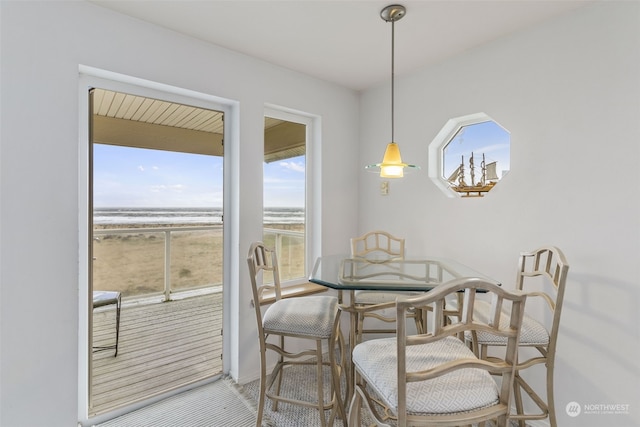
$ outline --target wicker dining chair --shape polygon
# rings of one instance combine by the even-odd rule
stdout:
[[[483,427],[492,419],[498,427],[506,427],[516,361],[520,328],[527,296],[524,292],[506,290],[493,283],[475,278],[462,278],[452,280],[418,296],[398,298],[396,304],[397,318],[402,318],[409,310],[429,307],[434,313],[434,321],[428,334],[409,335],[404,322],[398,322],[396,337],[369,340],[359,344],[353,349],[352,357],[357,379],[354,395],[350,404],[348,426],[360,426],[362,409],[366,408],[378,426],[388,426],[380,412],[380,408],[397,420],[397,427],[420,425],[439,426],[458,426],[476,424]],[[507,344],[505,360],[493,361],[479,359],[459,337],[471,330],[485,331],[504,338]],[[455,319],[446,319],[446,298],[464,292],[461,316]],[[488,322],[477,319],[474,312],[475,297],[481,293],[491,299]],[[503,304],[511,307],[507,317],[502,313]]]
[[[250,274],[260,347],[260,386],[259,403],[256,426],[261,426],[266,397],[272,400],[274,412],[278,410],[278,401],[318,409],[321,426],[331,426],[338,414],[344,420],[346,416],[340,392],[340,376],[343,371],[344,351],[344,341],[339,326],[340,314],[337,296],[309,296],[282,299],[277,257],[275,251],[266,247],[262,242],[255,242],[250,247],[247,260]],[[282,395],[281,390],[284,368],[290,365],[316,365],[317,398],[315,402],[302,400]],[[285,339],[305,340],[313,342],[307,349],[291,352],[285,348]],[[267,376],[267,353],[269,349],[277,355],[277,361],[268,379]],[[323,369],[329,369],[331,373],[331,382],[329,386],[329,401],[325,402],[325,386],[323,382]],[[275,302],[263,310],[263,295],[267,292],[275,292]],[[323,342],[328,353],[328,359],[323,356]],[[331,410],[328,422],[325,416],[325,410]],[[336,344],[339,351],[336,358]]]
[[[549,330],[537,319],[525,314],[523,322],[520,346],[537,350],[536,356],[519,360],[514,382],[514,397],[517,414],[510,414],[510,419],[519,421],[520,427],[525,427],[525,420],[537,420],[549,418],[550,427],[557,427],[554,399],[554,371],[557,340],[566,282],[569,266],[563,252],[556,247],[542,247],[530,252],[522,252],[519,258],[516,289],[527,292],[530,297],[542,298],[550,314],[551,321]],[[488,347],[502,347],[506,345],[505,339],[485,332],[479,332],[475,334],[466,333],[466,340],[472,344],[475,354],[484,359],[490,359]],[[521,375],[524,370],[539,364],[546,366],[546,400],[541,397]],[[525,413],[522,395],[523,390],[539,409],[539,413]],[[485,304],[480,303],[475,306],[478,313],[486,313],[489,307]]]

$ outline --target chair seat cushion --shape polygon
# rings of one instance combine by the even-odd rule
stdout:
[[[523,321],[521,329],[520,346],[546,346],[549,342],[549,334],[546,328],[542,324],[526,314],[523,317]],[[478,344],[502,346],[506,346],[508,338],[499,336],[486,332],[478,331],[477,336]],[[490,304],[485,301],[476,301],[474,307],[474,314],[479,319],[486,322],[490,311]],[[500,327],[508,327],[508,316],[501,316]],[[466,340],[471,340],[471,334],[467,331],[465,335]]]
[[[488,372],[480,369],[466,368],[449,373],[434,379],[407,384],[407,412],[411,414],[446,414],[470,411],[498,404],[499,391],[496,383]],[[398,399],[397,384],[397,358],[396,337],[366,341],[356,346],[353,352],[353,362],[368,386],[372,388],[385,405],[397,414]],[[407,347],[406,369],[410,372],[427,369],[458,358],[475,358],[474,354],[458,338],[450,337],[433,343]]]
[[[424,292],[418,291],[413,291],[397,292],[389,291],[367,290],[356,290],[354,293],[354,300],[356,304],[378,304],[390,302],[395,302],[396,298],[400,296],[404,297],[413,295],[417,295]]]
[[[338,301],[336,297],[332,296],[311,296],[307,297],[302,297],[283,299],[277,301],[266,310],[263,319],[263,327],[266,333],[279,333],[308,336],[320,338],[329,338],[331,335],[335,319],[338,312]]]

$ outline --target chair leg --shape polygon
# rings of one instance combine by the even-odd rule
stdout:
[[[320,417],[321,427],[326,427],[326,421],[324,413],[324,395],[323,372],[322,342],[321,340],[316,340],[316,344],[317,362],[316,364],[317,368],[317,388],[318,396],[317,407]]]
[[[360,426],[361,424],[360,418],[361,406],[361,402],[362,398],[356,386],[354,392],[353,397],[350,404],[348,416],[348,426]]]
[[[506,415],[501,415],[503,416],[499,416],[496,421],[496,426],[499,427],[507,427],[508,425],[508,419]]]
[[[256,421],[256,427],[261,427],[264,408],[266,396],[266,359],[265,350],[263,345],[261,345],[261,354],[260,385],[258,411]]]
[[[426,310],[418,309],[416,309],[414,315],[414,321],[416,326],[416,330],[418,334],[425,334],[427,330],[427,315],[428,315]]]
[[[116,335],[115,352],[114,357],[116,357],[118,353],[119,337],[120,324],[121,306],[121,294],[119,293],[117,298],[116,311]]]
[[[365,317],[364,313],[359,313],[358,312],[357,317],[356,340],[354,346],[361,342],[362,342],[363,333],[364,325],[364,321]]]
[[[340,357],[340,361],[336,361],[335,348],[335,343],[330,343],[329,360],[329,365],[331,370],[332,386],[332,395],[334,404],[334,408],[332,410],[334,413],[337,405],[337,410],[338,416],[345,424],[347,420],[341,392],[340,379],[344,363],[344,342],[343,337],[339,329],[339,323],[338,325],[338,333],[336,339],[338,346]],[[334,418],[332,417],[329,424],[332,425]]]
[[[547,362],[547,408],[550,425],[550,427],[557,427],[557,423],[556,419],[555,408],[554,389],[553,374],[554,369],[553,360]]]
[[[284,358],[281,353],[278,357],[278,361],[276,367],[276,369],[272,372],[277,373],[277,378],[271,380],[277,380],[275,395],[280,396],[283,376]],[[272,403],[272,407],[274,412],[278,410],[279,400],[275,399]],[[280,344],[280,348],[284,350],[285,340],[284,335],[279,337]]]
[[[521,379],[519,372],[516,371],[515,376],[513,383],[513,395],[516,408],[516,412],[519,416],[524,414],[524,410],[522,398]],[[525,427],[525,424],[524,420],[519,420],[519,427]]]

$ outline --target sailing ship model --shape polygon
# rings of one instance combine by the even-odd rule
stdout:
[[[472,151],[469,161],[469,169],[471,181],[470,185],[465,181],[464,158],[463,154],[459,167],[451,174],[447,180],[451,184],[451,188],[462,195],[462,197],[483,197],[485,193],[491,190],[495,185],[499,179],[496,172],[497,168],[497,162],[485,163],[485,157],[483,152],[481,166],[481,175],[479,180],[476,184],[475,175],[474,156]]]

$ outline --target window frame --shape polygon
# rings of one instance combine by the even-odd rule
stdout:
[[[281,287],[285,291],[283,297],[293,297],[328,290],[324,287],[308,282],[308,277],[320,252],[320,227],[319,220],[321,211],[320,180],[319,174],[320,168],[320,117],[315,115],[275,105],[266,104],[263,116],[305,125],[305,141],[306,145],[305,154],[305,269],[303,277],[281,281]]]

